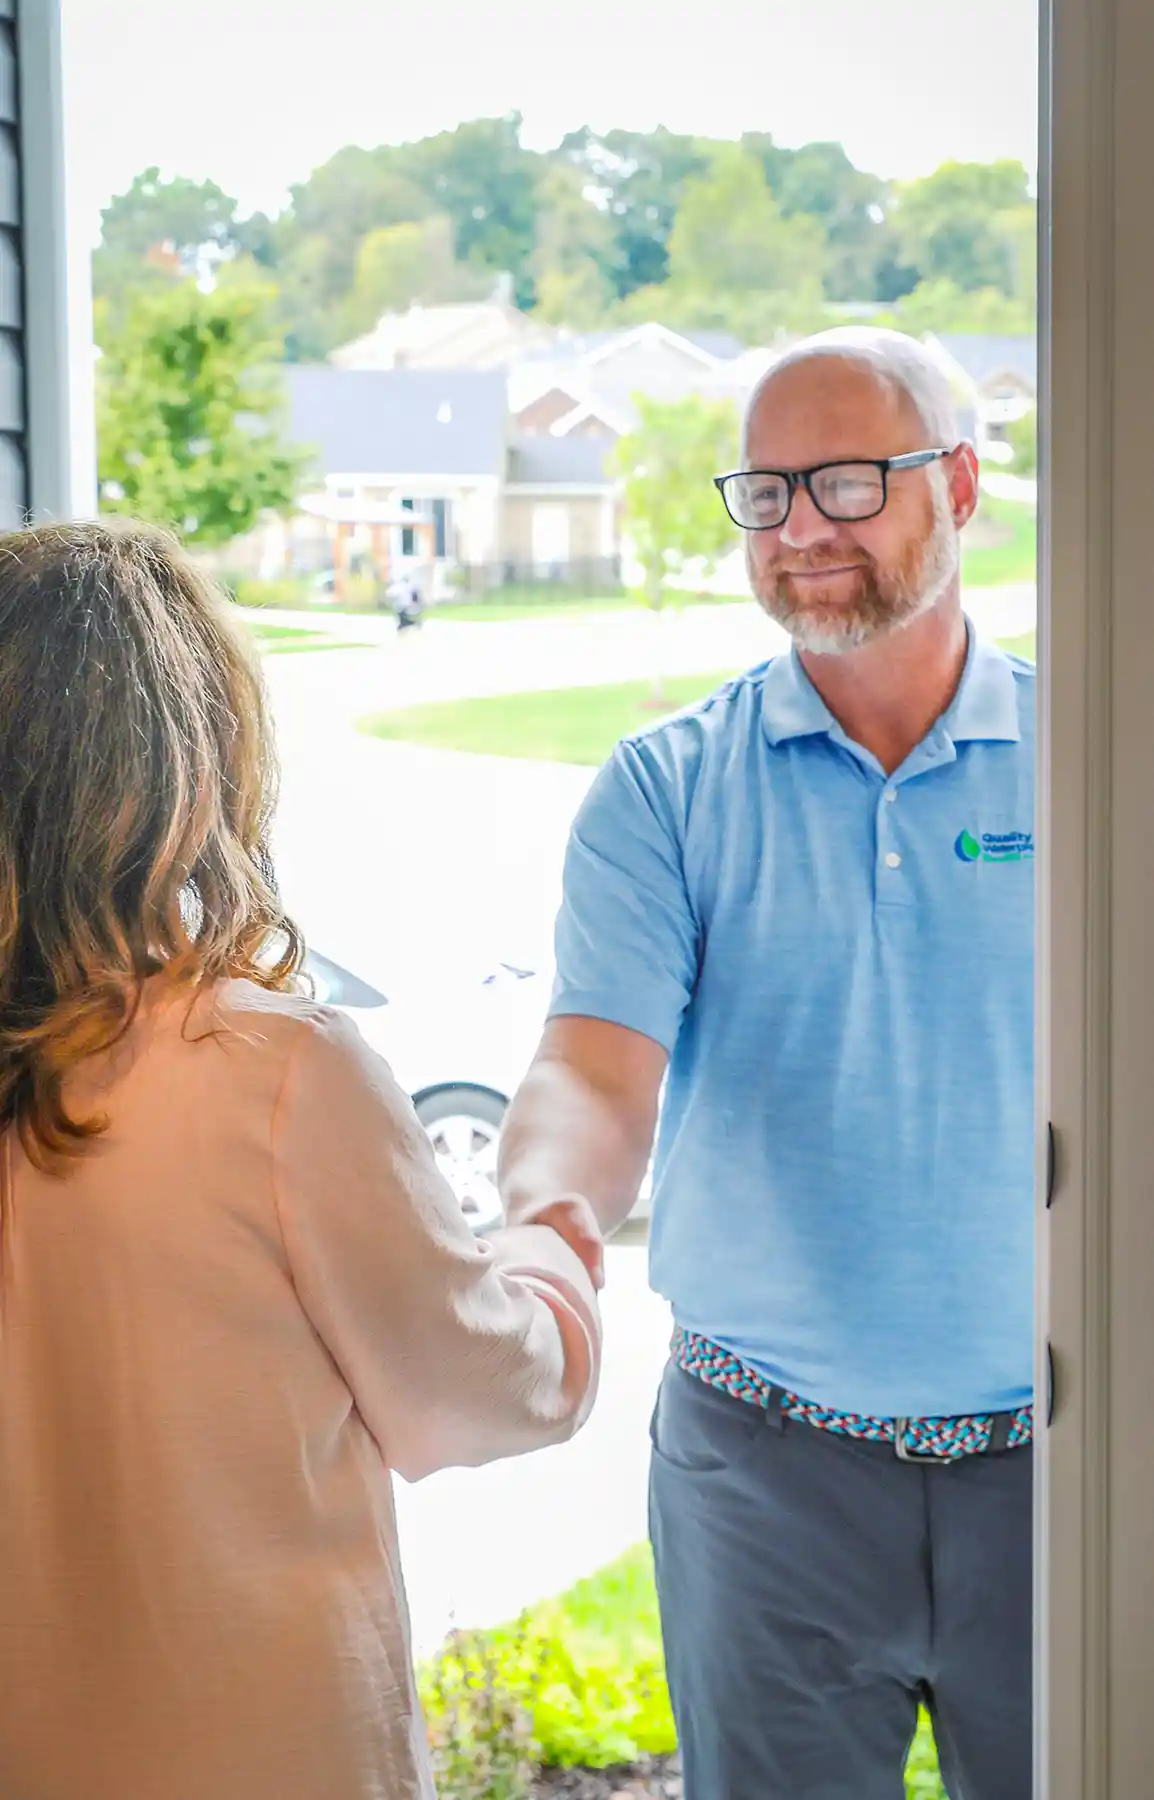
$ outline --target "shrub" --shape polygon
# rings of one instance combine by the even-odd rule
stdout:
[[[444,1800],[521,1800],[533,1761],[546,1766],[598,1769],[630,1764],[676,1751],[676,1734],[666,1681],[650,1549],[643,1544],[558,1598],[529,1608],[515,1624],[484,1632],[454,1635],[431,1665],[421,1672],[420,1685]],[[944,1800],[930,1724],[923,1714],[906,1772],[906,1800]],[[473,1767],[491,1769],[490,1787],[467,1785]]]
[[[540,1758],[533,1734],[529,1706],[534,1688],[532,1665],[523,1645],[518,1644],[516,1679],[495,1644],[479,1633],[454,1633],[435,1659],[425,1677],[423,1696],[437,1789],[443,1800],[531,1800],[533,1775]]]
[[[1025,475],[1035,474],[1037,467],[1037,410],[1035,406],[1020,419],[1010,423],[1007,428],[1007,439],[1013,451],[1013,469],[1016,474]]]
[[[638,1761],[643,1755],[673,1753],[677,1743],[666,1685],[650,1553],[644,1545],[559,1598],[528,1609],[514,1625],[471,1635],[468,1641],[474,1671],[484,1666],[505,1694],[516,1697],[529,1720],[539,1762],[546,1765],[599,1768]],[[422,1677],[422,1697],[433,1730],[444,1709],[434,1667]]]
[[[262,580],[242,577],[228,584],[237,604],[249,608],[269,608],[298,609],[315,597],[308,582],[300,578],[288,577],[278,580]]]

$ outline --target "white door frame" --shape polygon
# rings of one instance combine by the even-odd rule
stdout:
[[[1046,1135],[1040,1133],[1039,1383],[1045,1394],[1047,1338],[1054,1354],[1054,1423],[1040,1436],[1038,1534],[1038,1800],[1135,1800],[1154,1792],[1154,1055],[1154,499],[1144,473],[1154,455],[1154,224],[1149,173],[1154,164],[1154,8],[1150,0],[1043,0],[1043,263],[1043,382],[1041,635],[1043,670],[1039,1076],[1041,1118],[1053,1121],[1057,1145],[1053,1205],[1045,1209]]]
[[[1053,1347],[1056,1399],[1052,1427],[1039,1431],[1038,1800],[1140,1800],[1154,1790],[1154,1425],[1154,753],[1154,503],[1142,470],[1149,465],[1154,411],[1154,237],[1149,174],[1154,164],[1154,5],[1151,0],[1043,0],[1043,211],[1051,264],[1043,274],[1043,376],[1041,641],[1044,667],[1040,818],[1039,1087],[1042,1119],[1054,1121],[1057,1151],[1053,1207],[1040,1209],[1039,1338]],[[26,194],[48,206],[25,215],[30,344],[28,371],[36,510],[68,511],[70,410],[60,391],[65,232],[59,213],[59,57],[57,0],[21,0],[18,9]],[[1046,1183],[1045,1132],[1040,1132],[1040,1188]],[[1040,1395],[1045,1395],[1047,1357],[1039,1356]]]

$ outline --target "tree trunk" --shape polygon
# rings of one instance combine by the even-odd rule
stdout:
[[[660,570],[650,568],[646,571],[645,594],[646,604],[652,615],[653,625],[653,661],[651,667],[651,692],[648,704],[655,709],[661,707],[665,703],[664,612],[664,589]]]

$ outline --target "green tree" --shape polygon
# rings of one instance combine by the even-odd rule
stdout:
[[[740,140],[742,148],[761,162],[769,186],[785,219],[803,216],[818,220],[825,238],[823,282],[826,293],[835,301],[860,301],[891,297],[878,291],[882,272],[897,253],[897,240],[886,210],[889,198],[887,187],[878,177],[857,169],[839,142],[813,142],[792,150],[778,146],[769,134],[747,133]]]
[[[950,281],[966,292],[989,288],[1015,294],[1017,221],[1030,203],[1027,173],[1020,161],[1004,160],[989,164],[946,162],[928,177],[898,185],[893,218],[904,257],[922,281]]]
[[[825,246],[821,228],[816,220],[800,214],[786,220],[774,198],[759,161],[736,146],[719,148],[709,172],[686,183],[669,242],[670,285],[685,293],[787,295],[820,289]]]
[[[127,191],[114,197],[101,214],[101,237],[92,259],[93,292],[96,305],[97,342],[123,319],[125,307],[138,290],[160,291],[189,276],[205,276],[236,250],[236,202],[212,181],[198,182],[182,177],[164,179],[155,166],[136,176]]]
[[[676,402],[660,402],[637,395],[638,428],[620,439],[611,454],[615,473],[621,481],[626,531],[643,574],[643,592],[646,603],[656,611],[663,607],[669,578],[700,560],[708,569],[733,542],[733,530],[713,485],[713,476],[734,464],[740,423],[732,403],[693,395]]]
[[[1033,308],[995,288],[967,292],[950,280],[925,281],[896,303],[891,312],[878,320],[917,337],[928,332],[1005,335],[1031,335],[1037,327]]]
[[[536,244],[531,265],[537,300],[536,310],[546,322],[586,329],[601,321],[616,292],[612,277],[618,253],[609,214],[589,195],[586,177],[572,164],[553,162],[547,166],[537,187]]]
[[[686,181],[709,171],[713,146],[694,137],[674,133],[660,127],[651,134],[620,129],[599,134],[585,127],[566,136],[553,156],[576,167],[591,184],[613,227],[616,251],[611,277],[621,298],[640,288],[664,283],[668,274],[668,242]]]
[[[315,360],[328,354],[344,334],[345,313],[356,279],[359,252],[364,239],[372,233],[403,223],[420,222],[436,211],[423,188],[398,165],[400,150],[390,147],[373,150],[347,145],[290,190],[290,206],[274,219],[260,213],[236,226],[237,244],[274,277],[279,290],[278,317],[285,334],[287,359],[295,361]]]
[[[113,198],[101,215],[101,243],[96,255],[96,270],[102,269],[101,252],[109,257],[126,256],[141,261],[159,247],[167,247],[186,275],[199,273],[202,256],[207,252],[217,260],[231,253],[235,244],[237,202],[212,181],[197,182],[183,177],[164,179],[154,166],[137,175],[126,192]]]
[[[1037,289],[1038,245],[1038,209],[1032,201],[1025,205],[1009,209],[999,215],[999,228],[1007,245],[1011,269],[1011,292],[1035,324],[1038,310]]]
[[[429,208],[452,219],[457,257],[495,273],[511,273],[518,303],[529,306],[534,298],[531,265],[536,243],[537,188],[542,159],[520,145],[521,115],[516,113],[503,118],[473,120],[397,151],[398,167],[425,192]]]
[[[588,260],[572,273],[553,268],[537,278],[534,315],[544,323],[577,331],[590,331],[605,323],[610,316],[612,290],[594,261]]]
[[[687,290],[670,281],[653,287],[636,290],[612,308],[608,317],[615,327],[656,321],[675,330],[725,332],[746,344],[772,344],[780,338],[807,334],[822,329],[833,322],[818,286],[813,285],[788,293],[772,293]]]
[[[372,150],[347,145],[290,190],[291,206],[280,227],[279,263],[290,261],[299,244],[308,239],[320,240],[327,248],[321,267],[326,302],[340,302],[347,294],[353,281],[358,247],[369,231],[422,219],[437,210],[424,187],[400,166],[400,152],[388,146]]]
[[[191,545],[220,546],[250,529],[264,513],[290,510],[303,473],[304,455],[286,445],[279,430],[284,395],[276,366],[284,348],[274,322],[275,294],[247,263],[228,270],[212,293],[202,292],[191,279],[162,292],[142,292],[133,299],[123,324],[108,340],[99,363],[97,391],[99,468],[103,509],[175,527]]]
[[[452,224],[446,217],[435,217],[379,228],[368,233],[359,244],[352,288],[342,314],[343,336],[352,337],[371,329],[385,312],[402,311],[414,303],[429,305],[482,296],[490,284],[478,272],[458,263],[454,253]]]

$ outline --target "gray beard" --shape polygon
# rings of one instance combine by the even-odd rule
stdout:
[[[934,530],[924,549],[921,568],[912,580],[896,582],[889,593],[881,594],[874,580],[854,605],[824,615],[810,615],[792,604],[782,581],[776,582],[771,597],[758,592],[758,598],[766,613],[788,633],[797,649],[808,654],[830,656],[846,654],[903,629],[938,606],[956,579],[960,562],[959,539],[949,512],[946,494],[934,494]]]

